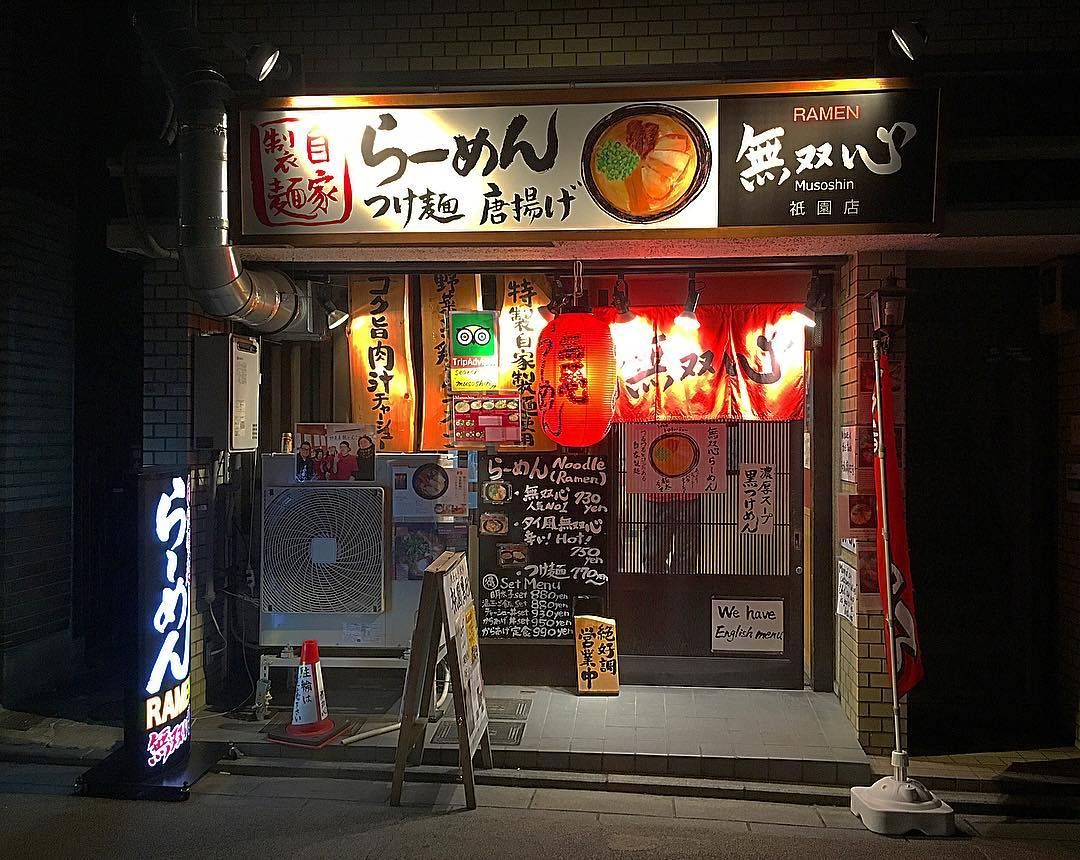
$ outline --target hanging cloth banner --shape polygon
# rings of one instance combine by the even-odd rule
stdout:
[[[499,450],[553,451],[557,446],[540,428],[538,418],[537,383],[535,355],[538,338],[546,323],[538,310],[549,302],[551,289],[547,277],[542,275],[521,274],[501,276],[499,280],[499,343],[500,389],[517,391],[520,395],[521,413],[521,445],[501,445]]]
[[[376,450],[392,452],[410,452],[415,450],[417,413],[410,343],[410,315],[407,280],[404,275],[354,276],[350,281],[350,307],[349,342],[351,381],[351,418],[354,423],[375,425]]]
[[[897,681],[897,695],[903,697],[923,678],[924,672],[921,650],[918,643],[913,589],[903,494],[894,428],[893,397],[890,384],[883,384],[881,388],[880,414],[875,415],[879,436],[885,440],[885,467],[888,497],[888,527],[892,560],[891,573],[887,571],[883,534],[879,528],[877,538],[878,581],[883,607],[887,606],[886,588],[892,588],[893,618],[884,621],[893,624],[897,652],[893,665]],[[880,469],[875,468],[875,485],[877,500],[878,522],[883,523],[882,505],[883,491]],[[880,358],[881,378],[887,382],[890,378],[889,356],[882,354]],[[885,641],[887,659],[894,660],[887,635]]]
[[[420,449],[425,450],[443,450],[453,447],[450,432],[450,397],[447,381],[447,370],[449,358],[449,313],[455,310],[477,310],[480,306],[480,276],[471,274],[436,273],[420,275],[421,358],[423,394],[423,414]]]
[[[614,421],[619,422],[738,419],[743,420],[797,420],[804,416],[804,323],[794,314],[797,304],[719,304],[698,306],[696,313],[701,326],[696,331],[682,328],[674,321],[683,308],[676,306],[633,307],[636,319],[628,323],[611,323],[620,382]]]

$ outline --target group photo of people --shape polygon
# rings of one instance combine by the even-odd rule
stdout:
[[[374,476],[374,428],[363,425],[303,424],[296,426],[294,435],[296,464],[295,474],[297,482],[328,481],[372,480]]]

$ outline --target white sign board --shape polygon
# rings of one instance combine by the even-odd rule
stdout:
[[[784,649],[784,601],[780,599],[762,600],[712,598],[712,652],[750,652],[780,654]]]
[[[475,605],[471,591],[467,561],[464,553],[446,553],[429,568],[430,570],[450,555],[454,561],[441,579],[447,639],[452,642],[449,651],[450,659],[456,659],[460,673],[461,691],[470,753],[475,752],[488,725],[483,679],[481,670]]]
[[[856,483],[856,462],[855,458],[856,432],[857,428],[853,426],[843,426],[841,430],[841,455],[840,472],[841,482]]]
[[[855,568],[842,560],[838,560],[837,601],[836,614],[847,619],[851,624],[856,624],[857,589],[856,591],[857,572]]]
[[[244,234],[452,233],[581,229],[716,228],[718,221],[718,102],[714,99],[642,104],[616,103],[506,106],[325,108],[242,111],[240,124],[243,182],[242,221]]]
[[[431,521],[442,518],[468,515],[468,476],[466,468],[448,468],[435,461],[418,466],[399,464],[391,464],[393,483],[393,513],[395,520],[420,520]]]
[[[627,492],[634,494],[650,493],[725,493],[727,481],[727,426],[719,422],[676,422],[672,423],[632,423],[624,425]]]

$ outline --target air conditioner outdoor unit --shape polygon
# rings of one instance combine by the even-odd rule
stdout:
[[[263,489],[260,645],[296,645],[310,637],[327,646],[365,644],[377,647],[385,644],[384,620],[387,567],[387,524],[385,490],[380,486],[323,483],[267,486]]]

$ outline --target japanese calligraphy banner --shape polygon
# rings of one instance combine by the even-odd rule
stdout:
[[[881,469],[875,469],[875,482],[878,522],[885,522],[884,502],[887,498],[887,520],[891,556],[885,552],[884,529],[877,529],[878,580],[883,606],[887,606],[887,588],[892,590],[892,617],[885,622],[892,624],[895,636],[896,654],[891,653],[889,637],[885,637],[887,659],[891,660],[896,679],[897,696],[905,696],[924,676],[922,653],[918,639],[904,500],[895,434],[889,431],[894,425],[893,399],[890,385],[882,385],[877,424],[880,439],[884,441],[884,466],[886,485],[882,485]],[[890,380],[889,357],[883,354],[880,359],[881,379]]]
[[[744,463],[739,466],[739,501],[738,505],[739,527],[739,534],[770,535],[774,534],[775,516],[776,470],[772,464]]]
[[[450,397],[447,385],[447,373],[449,353],[448,334],[449,313],[454,310],[476,310],[480,305],[480,279],[478,275],[447,273],[421,274],[420,281],[420,329],[423,390],[423,416],[420,447],[424,450],[440,450],[452,447],[450,435]]]
[[[351,409],[353,423],[374,425],[377,451],[412,452],[416,445],[416,404],[410,342],[410,312],[407,280],[404,275],[354,276],[350,282],[351,321],[349,325],[349,342],[352,404]]]
[[[727,427],[719,422],[664,423],[630,424],[624,428],[626,475],[626,491],[630,493],[724,493],[727,481]]]
[[[520,396],[521,420],[521,445],[500,446],[500,450],[517,450],[552,451],[557,446],[540,428],[537,416],[535,353],[538,338],[546,323],[538,310],[549,302],[551,289],[546,276],[529,274],[501,276],[499,283],[500,302],[499,329],[499,343],[500,389],[517,391]]]
[[[643,89],[641,100],[511,105],[461,104],[429,107],[391,103],[372,108],[353,96],[314,99],[319,107],[275,107],[241,112],[242,228],[246,235],[290,235],[294,241],[318,234],[425,234],[433,236],[492,231],[647,230],[657,228],[704,230],[731,227],[830,225],[839,228],[865,224],[922,225],[933,223],[937,149],[937,92],[911,89],[880,90],[876,80],[846,93],[838,86],[809,85],[805,94],[791,93],[791,86],[760,85],[760,95],[717,86],[712,97],[664,100]]]
[[[719,304],[698,306],[696,313],[701,327],[692,332],[675,325],[675,318],[683,309],[676,306],[633,307],[637,318],[630,323],[612,323],[620,383],[615,418],[617,422],[738,419],[747,420],[798,420],[804,415],[804,324],[794,313],[796,304]]]

